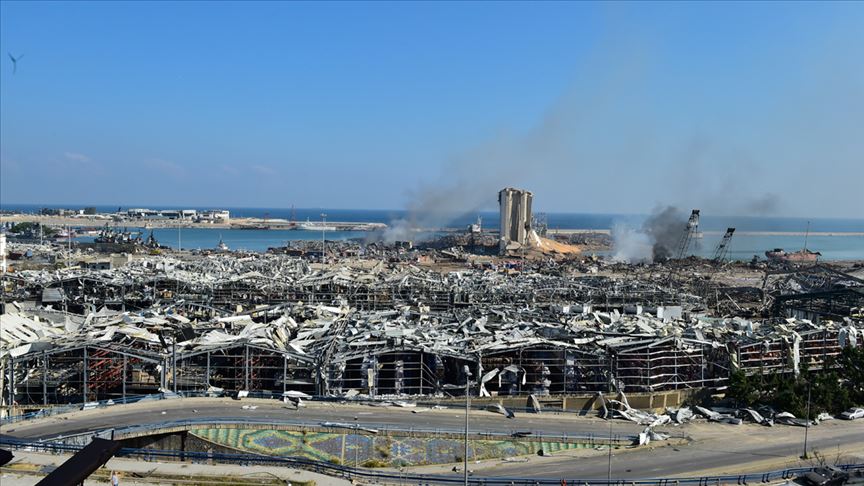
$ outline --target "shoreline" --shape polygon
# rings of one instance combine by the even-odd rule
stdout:
[[[733,236],[805,236],[809,233],[801,231],[736,231]],[[573,234],[602,234],[611,235],[611,229],[549,229],[548,234],[572,235]],[[844,232],[840,231],[820,232],[814,232],[810,231],[808,236],[824,236],[828,237],[837,236],[852,236],[859,237],[864,236],[864,231],[858,232]],[[724,231],[709,230],[700,232],[706,236],[722,236]]]
[[[271,230],[304,230],[296,225],[305,224],[316,226],[323,224],[318,221],[291,222],[283,219],[264,220],[259,218],[233,218],[228,222],[197,222],[178,220],[134,220],[116,221],[106,217],[66,217],[20,214],[0,215],[0,223],[40,222],[46,225],[77,228],[86,227],[101,228],[107,223],[110,228],[132,227],[136,228],[157,229],[186,228],[224,230],[246,230],[250,229]],[[323,226],[334,227],[339,231],[375,231],[387,228],[387,224],[375,222],[353,222],[327,221]],[[735,236],[753,237],[778,236],[807,236],[808,232],[798,231],[736,231]],[[611,229],[549,229],[547,234],[554,235],[601,234],[611,235]],[[808,234],[814,237],[864,237],[864,231],[815,231]],[[464,230],[457,228],[424,229],[423,231],[459,232]],[[706,236],[723,236],[723,231],[708,230],[701,233]],[[319,228],[311,228],[310,231],[319,231]]]
[[[28,222],[39,223],[50,226],[77,228],[89,228],[100,229],[106,225],[110,228],[174,229],[181,228],[231,230],[305,230],[299,225],[308,225],[313,227],[306,230],[320,231],[320,227],[324,225],[330,231],[334,228],[339,231],[373,231],[386,229],[386,224],[374,222],[351,222],[329,221],[325,223],[318,221],[299,221],[293,222],[283,219],[233,218],[226,222],[197,222],[186,220],[116,220],[106,217],[87,216],[83,217],[71,217],[16,214],[12,215],[0,215],[0,223],[17,223]]]

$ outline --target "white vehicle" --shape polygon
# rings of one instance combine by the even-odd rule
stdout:
[[[857,419],[864,418],[864,408],[851,408],[841,413],[839,417],[846,420],[852,420]]]

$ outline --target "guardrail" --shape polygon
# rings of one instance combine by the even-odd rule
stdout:
[[[32,419],[45,417],[67,413],[90,408],[101,408],[116,405],[135,403],[143,401],[160,400],[167,398],[165,393],[157,394],[128,396],[124,398],[116,399],[109,399],[83,403],[72,403],[52,406],[33,412],[6,417],[0,419],[0,425],[3,425]]]
[[[213,397],[214,395],[207,392],[180,391],[176,393],[171,392],[131,396],[115,399],[107,399],[84,403],[80,402],[58,405],[52,405],[38,411],[0,418],[0,425],[36,418],[71,412],[92,407],[100,408],[115,405],[134,403],[141,401],[180,398]],[[420,406],[430,407],[435,406],[443,408],[465,410],[464,401],[437,401],[424,398],[413,402]],[[255,391],[249,393],[248,398],[265,399],[281,399],[283,396],[281,392],[265,392]],[[313,396],[311,400],[325,402],[342,402],[346,399],[341,397],[323,396]],[[563,409],[548,409],[543,412],[565,414],[584,415],[582,410],[571,410]],[[390,398],[380,398],[382,399],[354,400],[348,403],[362,404],[394,400]],[[526,407],[507,407],[512,411],[522,413],[531,413],[534,411]],[[471,404],[471,410],[486,410],[487,404]],[[40,405],[32,405],[33,408]]]
[[[169,393],[159,393],[159,394],[132,396],[117,400],[106,400],[48,408],[35,412],[0,419],[0,426],[31,419],[46,417],[91,408],[103,408],[117,405],[177,398],[184,395]],[[321,425],[303,422],[276,420],[258,420],[248,417],[232,417],[216,419],[189,419],[178,421],[132,426],[116,430],[117,434],[142,432],[186,425],[227,424],[249,423],[254,424],[272,424],[299,427],[322,427]],[[511,437],[517,432],[531,432],[530,437],[541,437],[545,440],[586,440],[593,444],[609,444],[609,436],[604,434],[546,434],[533,430],[517,429],[506,431],[485,430],[471,433],[476,437],[500,438]],[[455,434],[464,435],[464,429],[427,428],[415,427],[405,428],[398,425],[381,422],[370,423],[364,422],[363,426],[381,429],[385,432],[439,434]],[[614,434],[611,441],[617,445],[638,439],[636,435]],[[685,438],[685,434],[672,433],[672,437]],[[472,411],[484,411],[485,407],[472,407]]]
[[[273,457],[260,455],[156,450],[123,448],[118,452],[117,457],[127,457],[150,461],[162,459],[210,463],[224,463],[246,465],[276,465],[297,468],[347,479],[374,480],[378,482],[410,482],[418,484],[459,484],[464,482],[462,475],[431,475],[370,470],[339,465],[297,457]],[[816,469],[812,468],[793,468],[760,473],[737,475],[632,479],[608,479],[508,477],[469,477],[469,484],[480,486],[565,485],[655,485],[659,486],[678,485],[707,485],[761,483],[789,479]],[[30,441],[0,437],[0,445],[11,449],[55,453],[74,453],[84,446],[67,445],[50,442]],[[846,464],[835,466],[849,472],[864,472],[864,464]]]
[[[384,433],[393,432],[405,434],[423,434],[436,435],[451,434],[464,436],[464,429],[457,429],[410,427],[406,428],[397,424],[365,422],[361,425],[347,424],[343,427],[326,426],[323,422],[316,423],[268,419],[254,419],[246,417],[224,417],[216,419],[209,418],[191,419],[136,425],[120,428],[113,428],[115,436],[119,436],[151,432],[155,433],[165,429],[184,428],[193,428],[202,426],[247,424],[252,425],[278,425],[301,428],[317,428],[337,430],[346,433],[358,432],[363,433],[365,429],[372,428]],[[610,437],[604,434],[551,434],[533,430],[522,429],[518,430],[504,431],[497,430],[469,431],[469,436],[482,440],[487,439],[534,438],[545,441],[584,441],[594,445],[607,445],[610,441]],[[630,445],[639,438],[635,435],[613,434],[610,442],[616,445]],[[530,435],[524,436],[518,435],[529,431]]]

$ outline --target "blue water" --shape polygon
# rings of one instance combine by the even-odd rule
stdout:
[[[810,232],[853,232],[864,233],[864,219],[802,218],[714,216],[702,213],[700,229],[707,233],[693,253],[702,256],[711,256],[722,233],[727,227],[736,227],[738,233],[733,238],[729,252],[729,257],[746,260],[757,254],[762,259],[765,249],[782,248],[792,252],[804,246],[804,236],[754,236],[741,234],[741,232],[804,232],[810,222]],[[220,238],[232,249],[263,251],[270,247],[282,246],[293,240],[320,240],[322,233],[313,231],[249,230],[229,230],[185,228],[179,234],[183,249],[214,249]],[[637,228],[647,216],[639,215],[547,213],[548,228],[573,229],[608,229],[620,222]],[[327,214],[327,221],[343,221],[388,223],[408,216],[405,210],[366,210],[299,208],[295,210],[297,221],[320,221],[322,212]],[[864,236],[810,236],[807,245],[809,249],[822,252],[824,260],[864,259]],[[196,207],[192,209],[230,209],[232,217],[242,217],[291,219],[291,208],[228,208]],[[484,227],[498,229],[498,212],[485,211],[460,216],[453,219],[447,226],[461,228],[476,221],[478,215],[482,216]],[[176,228],[154,229],[154,234],[161,244],[176,248],[178,244],[178,232]],[[327,240],[365,239],[369,234],[363,232],[338,232],[326,232]],[[36,213],[42,205],[7,205],[1,209]],[[117,206],[96,206],[99,212],[117,211]],[[80,208],[80,205],[57,206],[50,207]],[[170,209],[163,206],[150,206],[151,209]],[[188,209],[174,205],[174,209]]]
[[[704,231],[723,231],[728,227],[736,227],[737,231],[755,231],[804,232],[810,221],[810,231],[815,232],[864,232],[864,219],[764,217],[744,216],[716,216],[703,212],[699,227]],[[296,208],[295,212],[297,221],[321,221],[321,213],[326,213],[327,221],[366,222],[389,223],[394,220],[408,217],[406,210],[325,209],[319,208]],[[648,215],[567,213],[547,213],[548,228],[573,229],[608,229],[620,221],[637,227]],[[242,208],[167,206],[134,206],[155,209],[228,209],[234,218],[257,218],[290,219],[292,210],[288,208]],[[480,211],[456,216],[445,226],[459,228],[475,222],[478,216],[482,216],[484,228],[498,229],[498,211]],[[81,205],[3,204],[1,210],[36,213],[43,207],[81,209]],[[95,206],[98,212],[117,212],[118,206]]]
[[[232,250],[266,251],[268,248],[284,246],[291,241],[322,241],[322,232],[299,230],[247,230],[225,229],[187,228],[155,228],[152,231],[159,244],[177,249],[179,244],[184,250],[201,249],[215,249],[221,239]],[[353,239],[364,239],[369,236],[369,232],[357,231],[329,231],[324,234],[328,241],[341,241]],[[128,227],[128,231],[141,231],[145,239],[150,233],[151,229]],[[94,237],[81,237],[77,239],[83,242],[92,241]]]
[[[764,251],[775,248],[783,248],[788,251],[796,251],[802,248],[804,244],[804,236],[776,235],[767,236],[747,235],[735,234],[732,239],[728,251],[727,258],[737,260],[750,260],[755,254],[761,259],[765,258]],[[811,236],[807,239],[807,248],[822,253],[821,260],[847,260],[864,259],[864,235],[824,236]],[[718,234],[706,235],[698,243],[697,248],[692,248],[690,253],[704,257],[713,257],[716,246],[723,235]]]

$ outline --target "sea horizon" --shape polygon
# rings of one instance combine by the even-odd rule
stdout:
[[[220,209],[229,210],[232,218],[291,219],[292,212],[297,221],[321,221],[321,213],[326,214],[326,221],[382,223],[387,224],[393,221],[409,219],[415,214],[420,215],[425,214],[404,209],[328,208],[278,208],[189,205],[129,205],[125,206],[103,205],[48,204],[18,203],[0,205],[0,210],[27,213],[34,213],[43,208],[81,209],[92,206],[100,213],[112,213],[118,209],[143,208],[159,210],[168,209],[192,209],[197,210]],[[738,232],[804,232],[808,230],[815,233],[855,233],[864,232],[864,218],[840,218],[760,215],[722,215],[707,213],[703,209],[700,220],[700,230],[712,232],[717,231],[723,232],[727,227],[735,227]],[[638,227],[652,213],[614,213],[566,212],[545,212],[539,211],[534,213],[545,215],[549,229],[610,229],[619,224]],[[489,228],[498,228],[498,210],[483,209],[454,215],[441,224],[441,228],[459,228],[476,222],[478,216],[482,218],[483,226]],[[680,209],[685,218],[691,210]]]
[[[710,258],[726,227],[736,227],[736,233],[729,248],[729,257],[738,260],[750,260],[754,255],[764,259],[764,251],[778,248],[794,251],[805,247],[823,254],[822,260],[864,260],[864,219],[840,218],[817,218],[766,216],[716,216],[702,211],[700,229],[705,235],[693,247],[692,254]],[[292,241],[321,241],[322,232],[301,230],[248,230],[221,228],[144,228],[144,222],[130,221],[127,228],[132,231],[152,232],[160,243],[173,248],[196,249],[211,249],[216,247],[220,240],[234,250],[265,251],[269,248],[283,246]],[[611,230],[618,224],[637,229],[649,215],[622,214],[562,213],[546,213],[548,228],[553,229]],[[318,208],[295,208],[296,221],[321,221],[321,213],[325,213],[327,221],[346,221],[391,224],[410,215],[407,210],[385,210]],[[292,208],[245,208],[202,206],[151,206],[132,206],[152,209],[228,209],[232,218],[254,218],[291,219]],[[498,212],[485,210],[467,213],[450,219],[442,228],[465,228],[476,221],[478,215],[482,217],[484,228],[496,230],[499,224]],[[374,233],[358,231],[328,231],[323,235],[327,241],[371,241],[375,239]],[[2,205],[3,210],[33,213],[44,207],[81,208],[76,205],[19,205]],[[93,206],[100,212],[114,212],[118,206]],[[79,237],[78,241],[87,241],[93,237]]]

